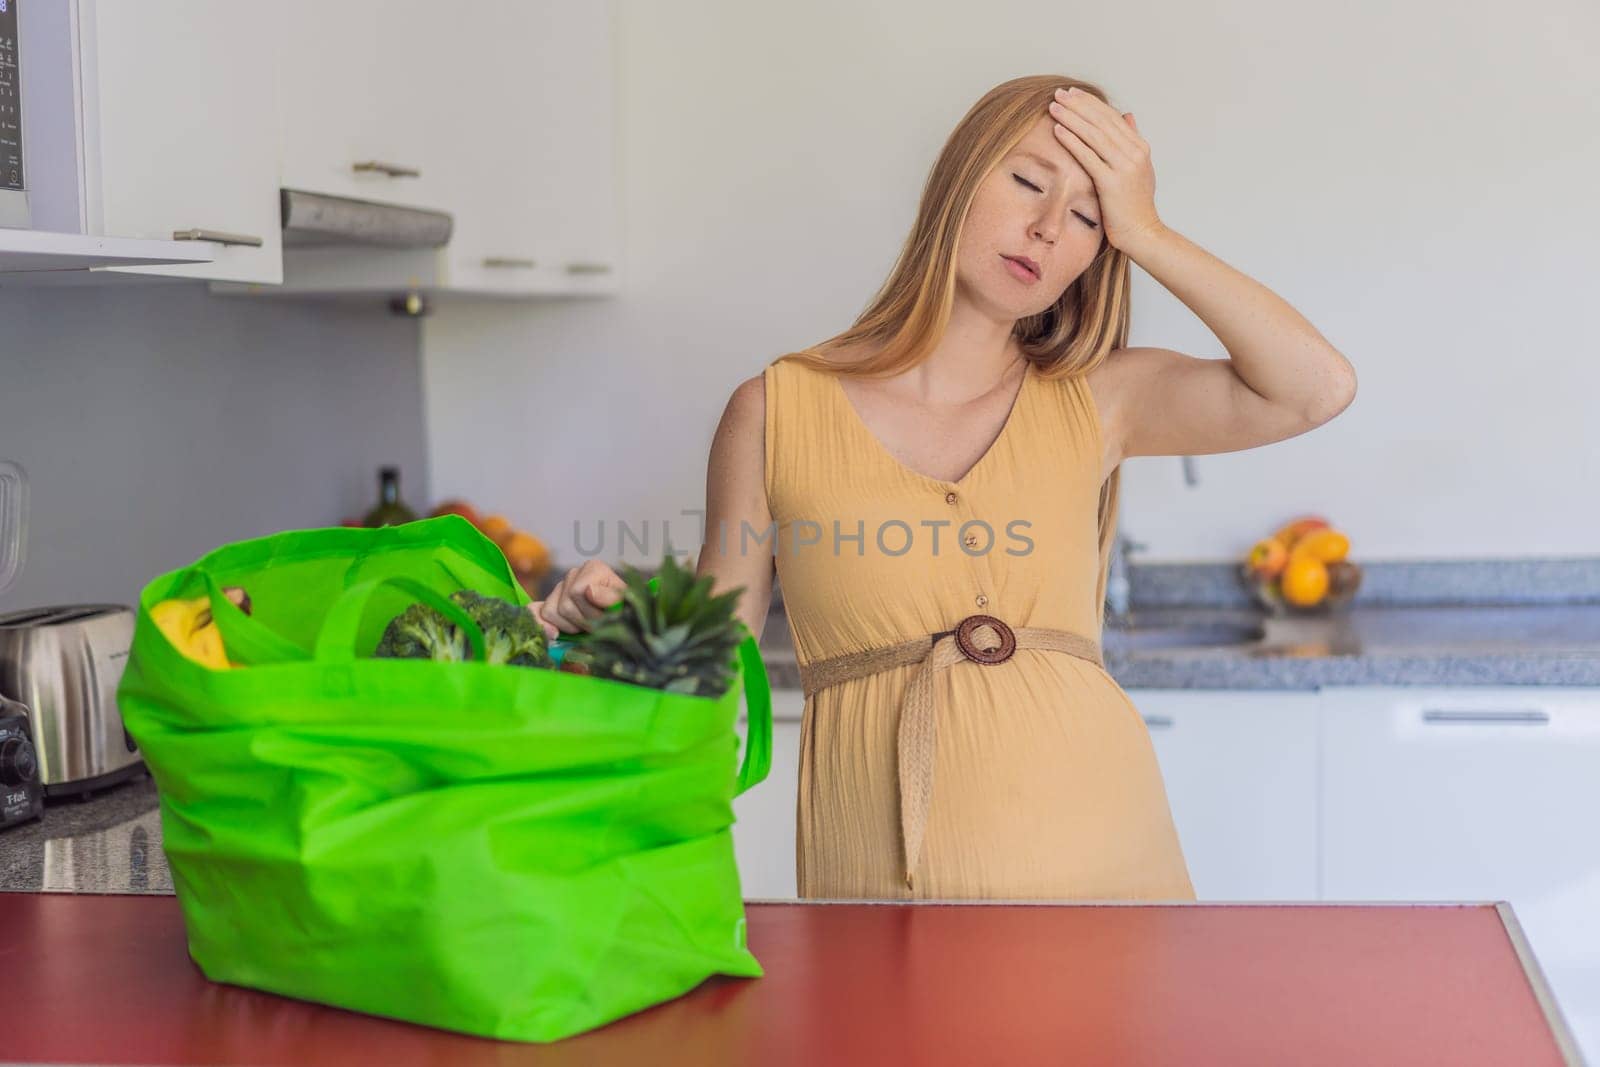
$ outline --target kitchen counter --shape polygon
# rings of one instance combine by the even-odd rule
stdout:
[[[0,891],[139,894],[173,894],[172,880],[162,845],[157,792],[153,779],[145,773],[86,798],[48,801],[41,819],[0,829]]]
[[[1272,618],[1249,606],[1137,606],[1129,616],[1135,627],[1259,623],[1266,632],[1257,640],[1218,645],[1117,650],[1115,624],[1107,623],[1105,662],[1108,673],[1124,688],[1225,689],[1309,689],[1338,685],[1531,685],[1600,686],[1600,602],[1436,605],[1387,604],[1358,606],[1331,617]],[[771,686],[799,689],[799,673],[786,617],[777,610],[768,619],[761,641]]]
[[[755,979],[712,975],[678,996],[561,1041],[543,1044],[496,1041],[208,981],[188,955],[181,911],[172,898],[32,894],[0,907],[0,937],[14,981],[7,994],[6,1060],[13,1063],[226,1064],[294,1063],[607,1064],[974,1064],[1293,1063],[1305,1067],[1359,1063],[1435,1063],[1532,1067],[1582,1062],[1510,909],[1505,904],[1247,904],[935,901],[903,902],[748,901],[747,942],[765,972]]]

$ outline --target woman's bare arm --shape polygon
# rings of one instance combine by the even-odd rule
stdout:
[[[771,602],[775,536],[765,488],[765,378],[759,374],[741,383],[731,395],[714,435],[707,466],[705,537],[697,558],[696,576],[713,575],[713,593],[743,586],[736,614],[760,640]]]

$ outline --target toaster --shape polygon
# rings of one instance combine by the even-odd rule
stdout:
[[[29,708],[34,748],[45,799],[100,789],[142,772],[144,763],[124,726],[114,698],[131,648],[134,614],[130,608],[113,604],[86,604],[36,608],[0,615],[0,691]]]

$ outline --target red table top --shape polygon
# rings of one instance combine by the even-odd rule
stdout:
[[[1372,1064],[1533,1065],[1577,1062],[1560,1018],[1547,1012],[1497,905],[881,903],[755,902],[747,904],[749,945],[767,973],[760,979],[713,977],[684,996],[561,1042],[531,1045],[482,1039],[209,982],[189,959],[176,897],[0,893],[0,954],[6,979],[0,1056],[7,1062],[126,1064],[581,1064],[938,1065],[949,1064]]]

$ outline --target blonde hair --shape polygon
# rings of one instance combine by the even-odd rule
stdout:
[[[957,124],[938,155],[924,187],[914,223],[893,269],[875,297],[847,330],[808,349],[778,357],[836,374],[864,377],[896,375],[922,362],[945,332],[954,299],[957,247],[967,212],[983,179],[1025,136],[1048,107],[1056,89],[1075,86],[1109,103],[1105,92],[1091,83],[1059,75],[1032,75],[1009,80],[989,90]],[[1014,332],[1022,352],[1043,378],[1058,379],[1088,373],[1128,340],[1130,280],[1128,256],[1103,240],[1096,257],[1047,309],[1016,321]],[[1120,482],[1120,463],[1101,484],[1098,508],[1099,573],[1096,602],[1103,612],[1112,542],[1115,536]],[[841,362],[827,359],[827,353],[854,346],[865,346],[872,354],[863,359]]]

